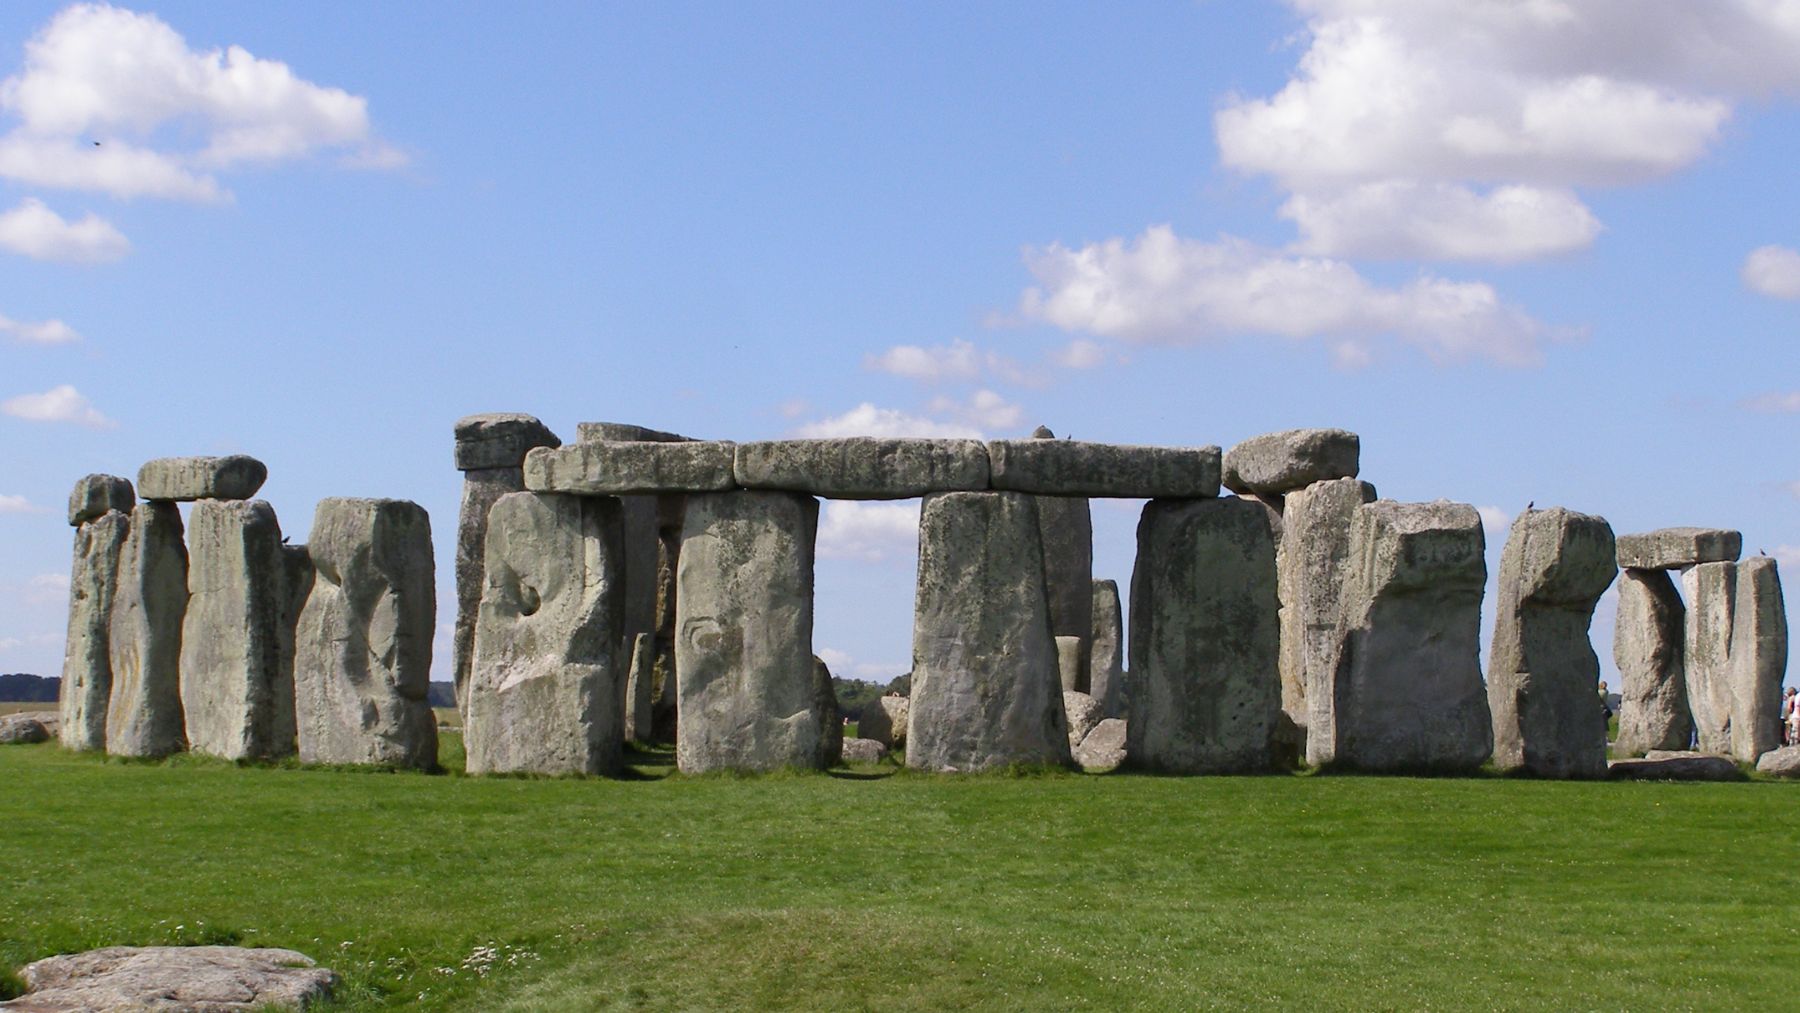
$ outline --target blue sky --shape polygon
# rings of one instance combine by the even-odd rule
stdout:
[[[128,475],[152,456],[247,451],[269,463],[268,498],[297,543],[326,495],[414,498],[434,516],[444,616],[460,476],[450,465],[450,424],[472,411],[532,411],[569,440],[579,420],[627,421],[715,439],[867,432],[1021,435],[1040,422],[1085,440],[1225,445],[1269,429],[1334,424],[1363,435],[1363,475],[1394,499],[1450,498],[1483,507],[1496,562],[1507,519],[1532,501],[1602,514],[1621,532],[1685,523],[1736,527],[1791,572],[1800,564],[1800,157],[1800,2],[1318,0],[1133,4],[304,5],[166,3],[127,9],[12,0],[0,21],[0,671],[59,671],[70,538],[61,507],[72,481],[91,470]],[[841,674],[887,679],[908,667],[915,505],[828,505],[823,522],[816,645]],[[1094,503],[1097,575],[1129,580],[1137,503]],[[1611,595],[1596,618],[1595,643],[1610,668]]]

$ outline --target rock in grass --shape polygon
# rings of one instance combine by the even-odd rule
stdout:
[[[161,757],[186,749],[187,742],[179,682],[182,631],[188,598],[188,556],[184,541],[184,526],[178,507],[170,501],[151,501],[138,505],[132,512],[129,532],[120,561],[109,632],[109,645],[113,682],[107,718],[106,749],[112,756]]]
[[[217,1012],[300,1008],[327,997],[338,982],[338,975],[295,950],[218,946],[160,947],[113,947],[51,957],[27,965],[20,974],[28,989],[24,996],[0,1007],[31,1011],[140,1010]]]
[[[860,737],[872,740],[889,747],[898,748],[905,746],[909,712],[909,697],[887,695],[879,698],[865,707],[858,721],[858,730]]]
[[[1773,776],[1785,778],[1800,778],[1800,745],[1792,745],[1764,752],[1757,760],[1756,768],[1759,772]]]
[[[842,740],[841,759],[843,763],[874,763],[887,759],[889,755],[889,748],[880,742],[867,738],[849,737]]]
[[[1669,574],[1660,570],[1624,569],[1618,579],[1618,601],[1614,638],[1614,659],[1622,680],[1616,751],[1632,757],[1653,749],[1683,749],[1692,741],[1693,721],[1689,708],[1683,644],[1686,608]]]
[[[1090,695],[1076,691],[1065,690],[1062,695],[1065,713],[1068,724],[1070,744],[1072,748],[1080,744],[1093,729],[1104,717],[1098,701]]]
[[[139,495],[145,500],[194,501],[209,499],[222,500],[248,500],[260,490],[267,477],[267,467],[260,461],[245,454],[217,457],[179,457],[155,459],[140,468],[137,485]]]
[[[1123,763],[1127,756],[1128,727],[1126,721],[1116,718],[1108,718],[1098,723],[1074,749],[1074,759],[1083,770],[1091,772],[1113,769]]]
[[[1652,750],[1645,758],[1613,760],[1608,764],[1607,777],[1614,780],[1734,781],[1743,779],[1743,772],[1729,759],[1696,752]]]
[[[77,481],[71,492],[68,504],[68,523],[75,527],[103,516],[111,510],[129,514],[137,499],[132,484],[128,479],[102,474],[90,474]]]
[[[41,743],[49,740],[51,734],[45,724],[34,715],[22,713],[0,716],[0,745]]]
[[[61,743],[71,750],[103,750],[112,679],[109,642],[109,624],[119,562],[131,526],[126,513],[111,511],[76,528],[69,589],[68,623],[60,691]]]
[[[1261,435],[1242,441],[1223,454],[1223,485],[1237,493],[1285,493],[1324,480],[1356,477],[1359,469],[1360,443],[1358,435],[1339,429],[1292,429]]]

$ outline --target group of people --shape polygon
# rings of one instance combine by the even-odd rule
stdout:
[[[1785,745],[1800,745],[1800,692],[1790,685],[1784,692],[1781,713]]]

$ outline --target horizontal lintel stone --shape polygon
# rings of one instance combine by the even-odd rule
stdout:
[[[979,440],[864,437],[781,440],[738,444],[735,461],[736,482],[741,487],[793,491],[829,498],[856,499],[907,499],[935,492],[987,490],[989,482],[988,448]]]
[[[604,422],[580,422],[577,427],[577,442],[694,442],[693,438],[626,423]]]
[[[264,463],[246,454],[218,457],[176,457],[155,459],[144,464],[138,473],[137,493],[147,501],[248,500],[255,496],[267,479],[267,469]]]
[[[454,425],[454,450],[455,468],[463,471],[519,467],[528,451],[537,447],[559,447],[562,441],[543,422],[530,414],[501,412],[471,415],[460,419]]]
[[[1290,430],[1264,434],[1242,441],[1225,452],[1223,462],[1223,484],[1236,493],[1285,493],[1324,480],[1356,477],[1359,471],[1360,441],[1356,434],[1344,430],[1315,428]]]
[[[987,445],[991,468],[991,484],[994,489],[1046,495],[1129,498],[1212,498],[1219,494],[1222,452],[1215,446],[1194,448],[1122,445],[1069,440],[1029,439],[992,441]]]
[[[1734,530],[1691,527],[1673,527],[1642,533],[1621,535],[1616,538],[1617,563],[1622,568],[1653,570],[1672,570],[1708,562],[1736,561],[1741,553],[1742,535]]]
[[[734,488],[733,465],[735,444],[725,441],[658,442],[646,441],[614,442],[579,442],[560,448],[537,448],[527,455],[523,469],[527,491],[601,495],[621,495],[724,491]]]

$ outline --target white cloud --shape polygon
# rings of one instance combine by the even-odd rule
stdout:
[[[0,314],[0,332],[11,336],[16,340],[31,344],[53,345],[70,343],[81,340],[79,333],[59,319],[34,322],[16,321]]]
[[[1776,245],[1766,245],[1756,249],[1747,255],[1741,269],[1741,277],[1745,287],[1768,297],[1790,300],[1800,299],[1800,251]]]
[[[916,501],[891,502],[828,500],[823,506],[816,542],[817,553],[822,558],[878,562],[891,557],[907,557],[916,552],[917,547],[920,504]]]
[[[910,669],[910,663],[896,663],[862,662],[849,653],[832,647],[819,647],[815,652],[820,659],[824,661],[834,676],[841,678],[849,678],[885,684]]]
[[[963,420],[978,431],[1017,429],[1025,418],[1023,408],[991,390],[982,389],[961,400],[945,396],[936,397],[928,406],[929,411]]]
[[[1743,407],[1754,412],[1777,414],[1800,413],[1800,390],[1791,392],[1770,392],[1750,398],[1743,402]]]
[[[893,409],[880,408],[867,401],[842,414],[804,424],[795,429],[796,436],[814,438],[860,436],[956,438],[961,437],[980,437],[979,428],[961,422],[939,421]]]
[[[808,411],[810,405],[803,399],[795,398],[782,402],[776,409],[777,413],[785,418],[796,418]]]
[[[113,428],[117,424],[97,410],[88,399],[70,385],[62,385],[40,394],[29,394],[17,396],[0,403],[0,413],[28,421],[76,424],[95,429]]]
[[[1187,343],[1244,335],[1293,339],[1323,338],[1354,343],[1337,349],[1338,360],[1366,361],[1365,338],[1393,334],[1439,363],[1481,358],[1507,365],[1532,365],[1541,361],[1539,342],[1557,333],[1505,301],[1486,283],[1452,281],[1425,275],[1397,288],[1376,287],[1345,262],[1327,258],[1286,256],[1228,236],[1211,243],[1178,237],[1168,225],[1156,225],[1132,241],[1117,238],[1071,250],[1059,244],[1025,251],[1027,265],[1038,284],[1021,295],[1020,314],[1061,328],[1141,343]]]
[[[1586,248],[1601,229],[1599,221],[1570,190],[1519,185],[1501,186],[1483,195],[1463,186],[1445,183],[1424,184],[1403,180],[1386,180],[1322,194],[1296,194],[1281,207],[1280,215],[1295,222],[1303,237],[1296,247],[1302,252],[1339,256],[1504,262],[1513,262]]]
[[[868,355],[864,361],[864,368],[906,378],[927,382],[974,379],[980,375],[983,367],[982,355],[972,343],[958,339],[947,346],[924,347],[913,345],[894,346],[879,355]]]
[[[17,207],[0,215],[0,246],[35,259],[73,263],[98,263],[118,260],[129,251],[130,243],[113,225],[91,213],[77,222],[69,222],[38,200],[28,197]]]
[[[404,157],[372,136],[365,98],[301,79],[283,62],[257,58],[239,46],[201,51],[191,49],[180,34],[156,16],[90,2],[65,8],[27,43],[23,70],[0,83],[0,107],[17,118],[20,124],[0,141],[0,176],[36,185],[104,191],[118,197],[149,196],[193,200],[217,200],[227,196],[211,172],[249,163],[272,163],[334,148],[364,163],[391,167]]]
[[[1101,343],[1087,339],[1077,338],[1050,354],[1050,358],[1053,363],[1064,368],[1074,370],[1087,370],[1097,368],[1118,358],[1106,349]]]
[[[0,494],[0,514],[26,514],[43,512],[41,508],[37,507],[28,501],[26,497],[20,495]]]
[[[1484,529],[1488,534],[1490,541],[1497,537],[1503,539],[1509,533],[1512,517],[1507,511],[1495,506],[1480,506],[1476,508]]]
[[[1783,544],[1778,546],[1773,552],[1772,556],[1780,566],[1792,569],[1800,566],[1800,546]]]
[[[31,577],[26,583],[24,596],[26,603],[35,605],[53,604],[67,599],[70,583],[69,575],[61,573],[47,573]]]

